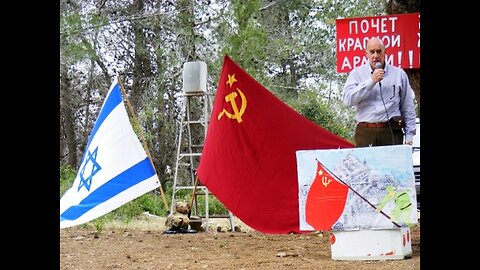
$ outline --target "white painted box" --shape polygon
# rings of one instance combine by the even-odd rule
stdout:
[[[410,229],[407,227],[402,227],[397,229],[377,229],[350,231],[332,231],[330,237],[332,260],[394,260],[410,258],[412,254],[411,239]]]

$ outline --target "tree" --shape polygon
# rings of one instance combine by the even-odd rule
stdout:
[[[396,14],[411,13],[415,13],[420,12],[420,0],[384,0],[385,9],[388,14]],[[411,86],[415,94],[415,98],[417,102],[417,116],[420,117],[420,71],[419,67],[414,69],[404,69],[408,76],[410,81]]]
[[[386,10],[382,2],[371,0],[337,1],[333,0],[251,1],[188,0],[172,1],[146,0],[60,0],[60,161],[77,168],[98,112],[113,78],[119,75],[124,83],[127,96],[139,121],[141,129],[163,186],[168,186],[173,180],[170,171],[175,163],[177,139],[183,106],[182,79],[183,63],[190,61],[206,61],[208,68],[207,88],[214,98],[224,54],[228,54],[253,77],[284,101],[322,126],[340,130],[348,129],[353,121],[350,112],[341,104],[341,86],[347,76],[336,73],[335,45],[335,22],[336,18],[381,15]],[[201,140],[203,134],[197,131],[193,138]],[[339,128],[331,122],[343,124]],[[205,104],[194,104],[195,108]],[[316,105],[319,111],[313,110]]]

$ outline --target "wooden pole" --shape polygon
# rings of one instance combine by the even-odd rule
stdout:
[[[193,187],[191,202],[189,208],[188,215],[189,219],[191,215],[191,210],[193,206],[194,200],[195,202],[196,197],[195,195],[198,181],[198,177],[195,173],[196,178],[195,176],[194,189]]]
[[[118,81],[124,98],[126,102],[129,109],[130,113],[132,116],[134,121],[138,128],[140,133],[140,137],[144,148],[148,156],[155,173],[157,175],[156,170],[152,158],[145,140],[144,137],[142,129],[136,117],[133,109],[126,94],[123,84],[121,81],[120,76],[117,76]],[[162,186],[160,181],[160,185],[159,187],[164,204],[167,211],[169,214],[169,209]]]

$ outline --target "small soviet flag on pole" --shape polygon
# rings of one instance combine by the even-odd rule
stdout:
[[[306,221],[317,230],[327,231],[331,230],[332,226],[338,219],[344,210],[348,193],[349,187],[339,181],[327,171],[319,161],[317,161],[317,172],[311,188],[310,188],[306,202]]]

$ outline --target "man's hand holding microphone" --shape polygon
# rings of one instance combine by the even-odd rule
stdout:
[[[384,68],[383,70],[381,62],[376,62],[375,65],[376,69],[373,71],[372,76],[372,80],[376,83],[378,82],[381,87],[381,85],[380,81],[384,78]]]

